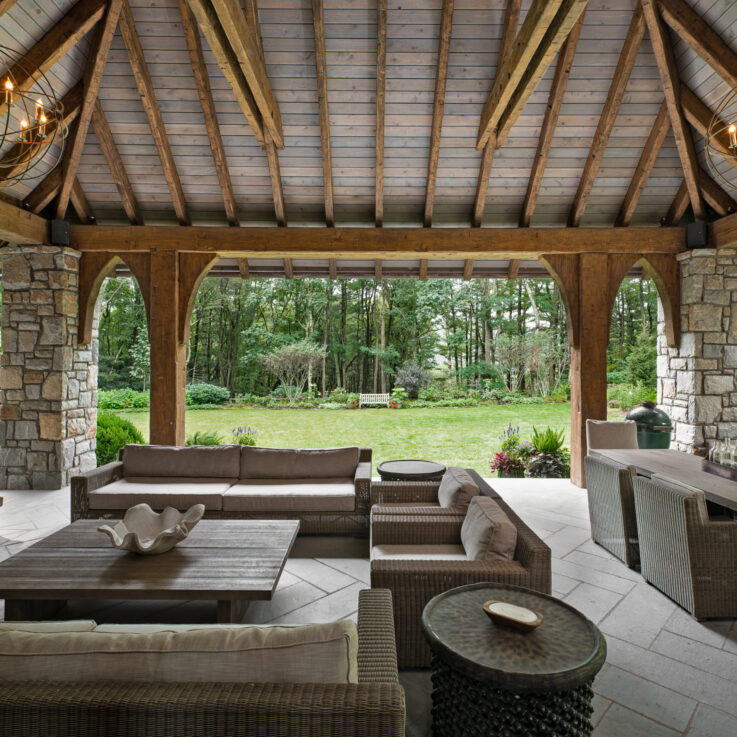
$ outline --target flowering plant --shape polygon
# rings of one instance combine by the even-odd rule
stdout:
[[[389,403],[389,407],[392,409],[397,409],[401,408],[401,402],[395,399],[391,399]]]
[[[494,458],[490,463],[491,471],[495,471],[504,476],[509,476],[523,473],[525,468],[524,464],[521,459],[513,457],[503,450],[495,454]]]
[[[256,446],[257,431],[252,426],[240,427],[233,428],[232,433],[235,444],[245,446]]]

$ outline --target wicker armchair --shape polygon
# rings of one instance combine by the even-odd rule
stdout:
[[[635,513],[633,493],[633,474],[631,468],[592,456],[586,456],[585,463],[589,512],[591,524],[592,539],[626,564],[630,568],[638,568],[640,560],[637,525]]]
[[[682,487],[674,482],[656,477],[649,479],[637,476],[634,481],[634,499],[640,538],[641,572],[645,579],[692,614],[697,619],[737,617],[737,522],[709,521],[703,491]]]
[[[455,587],[476,582],[490,581],[517,585],[548,593],[551,589],[551,571],[550,548],[498,497],[497,502],[517,527],[518,537],[514,560],[494,563],[472,560],[443,560],[379,558],[371,561],[371,588],[386,588],[392,590],[399,668],[428,667],[430,663],[430,651],[424,639],[421,626],[422,611],[429,600],[438,594]],[[372,513],[372,545],[433,546],[456,546],[460,544],[460,531],[465,516],[454,514],[425,514],[422,510],[415,509],[406,515]]]
[[[390,592],[365,590],[359,593],[359,615],[358,684],[220,683],[20,682],[9,680],[13,674],[3,674],[0,686],[0,737],[78,737],[85,735],[100,737],[189,737],[193,735],[216,737],[405,737],[405,698],[398,680]]]

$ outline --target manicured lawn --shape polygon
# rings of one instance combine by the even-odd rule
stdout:
[[[186,429],[188,434],[198,431],[216,431],[229,441],[233,427],[250,425],[258,430],[258,444],[273,447],[330,447],[350,444],[374,448],[374,466],[385,460],[403,458],[427,458],[449,465],[472,467],[484,475],[489,475],[489,460],[498,445],[498,437],[510,423],[520,428],[523,437],[530,438],[533,425],[543,428],[548,425],[565,429],[567,442],[570,434],[570,404],[546,404],[542,405],[510,405],[464,408],[328,410],[282,410],[260,409],[189,410],[186,414]],[[148,439],[148,412],[125,411],[119,413],[134,423]]]

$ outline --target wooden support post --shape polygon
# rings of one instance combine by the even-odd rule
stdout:
[[[150,274],[156,274],[156,279],[151,279],[149,332],[150,348],[150,444],[185,445],[185,383],[186,365],[185,346],[179,340],[179,254],[173,250],[168,252],[152,250],[150,254]]]

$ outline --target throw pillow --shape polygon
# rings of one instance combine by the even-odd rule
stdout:
[[[471,560],[480,560],[488,562],[513,560],[517,539],[517,529],[497,503],[490,498],[483,496],[478,496],[471,500],[461,530],[461,540],[467,556]]]
[[[470,475],[465,469],[458,467],[449,467],[443,476],[438,491],[438,501],[441,507],[452,508],[466,511],[472,498],[480,494],[479,488]]]

